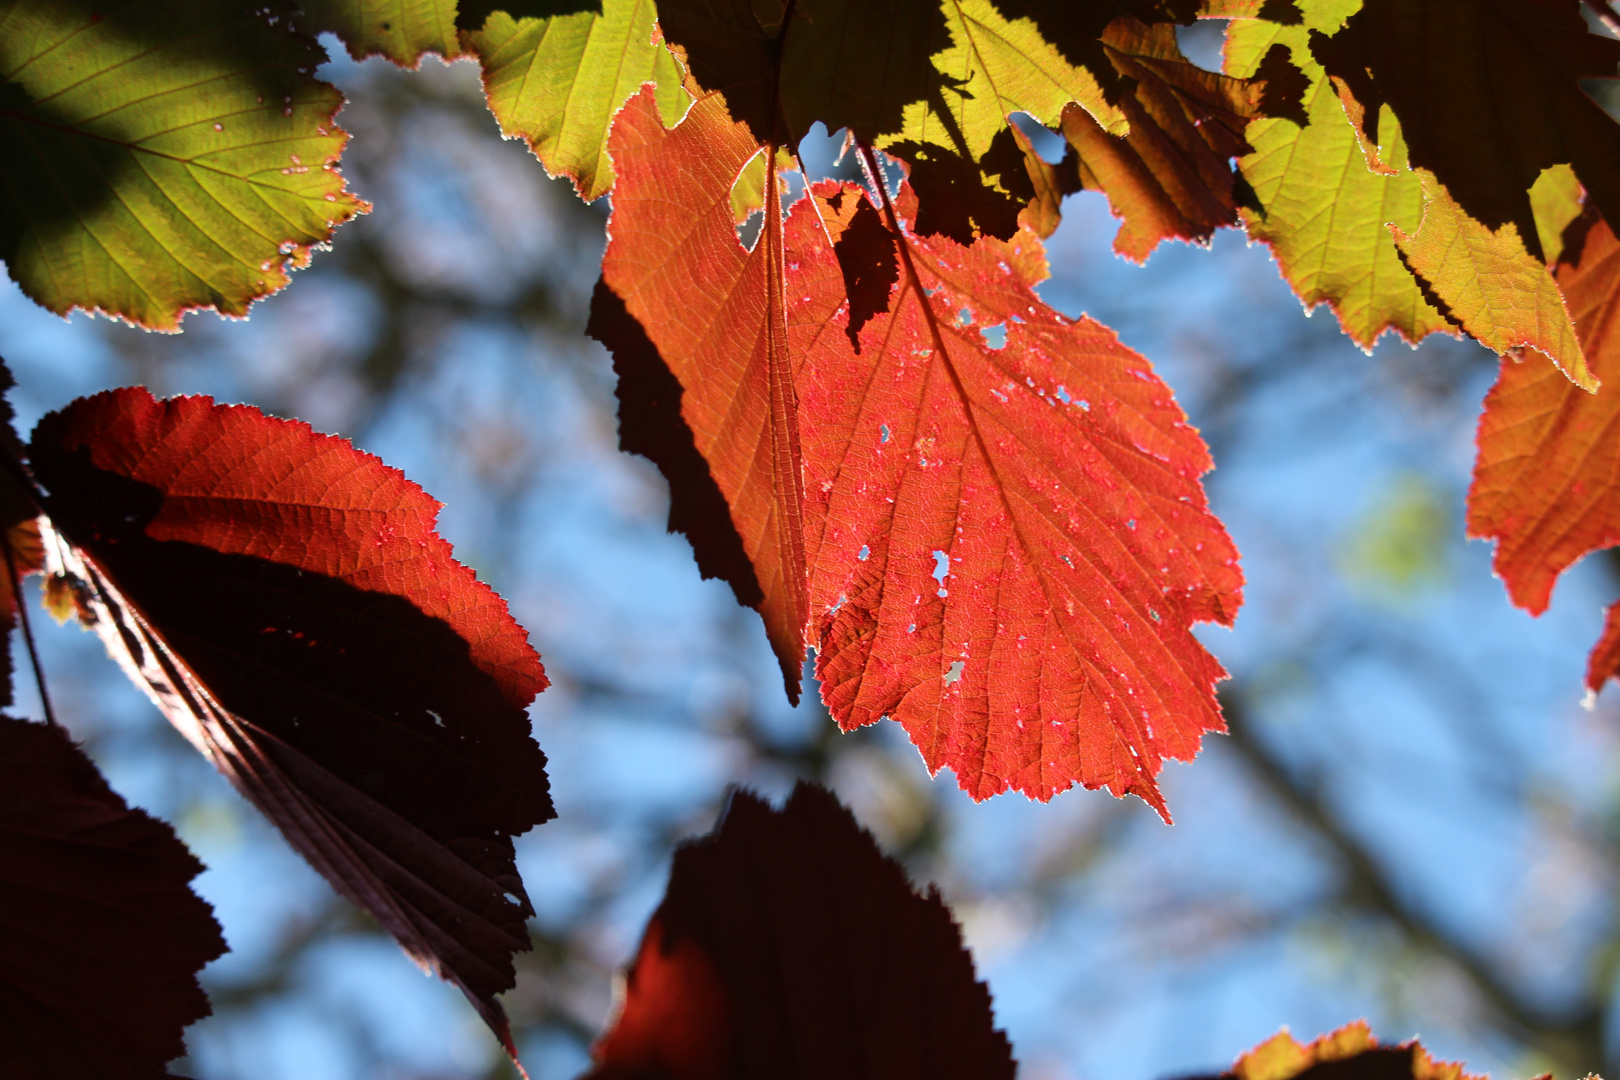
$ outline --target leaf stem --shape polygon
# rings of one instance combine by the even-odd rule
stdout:
[[[14,603],[19,617],[46,721],[53,727],[59,727],[52,705],[36,643],[27,612],[13,550],[8,537],[0,537],[0,545],[3,549]]]

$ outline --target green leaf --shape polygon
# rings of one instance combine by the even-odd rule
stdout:
[[[653,0],[603,0],[601,11],[579,10],[542,17],[514,18],[505,11],[493,11],[480,29],[463,33],[463,44],[482,59],[487,100],[505,135],[525,139],[550,175],[572,177],[581,198],[592,202],[612,188],[614,173],[606,148],[608,132],[621,105],[646,82],[656,82],[660,117],[671,127],[684,115],[692,99],[683,87],[681,66],[658,38]]]
[[[1310,82],[1304,101],[1309,123],[1303,127],[1288,118],[1264,118],[1250,122],[1245,135],[1254,151],[1239,160],[1240,172],[1253,190],[1257,208],[1243,208],[1249,235],[1271,246],[1283,274],[1308,308],[1327,302],[1337,315],[1347,335],[1368,349],[1384,331],[1393,329],[1410,343],[1450,326],[1444,317],[1424,296],[1420,285],[1403,265],[1386,223],[1415,231],[1422,216],[1423,198],[1419,179],[1404,168],[1385,173],[1371,171],[1337,94],[1308,49],[1309,30],[1336,27],[1355,5],[1340,2],[1308,4],[1304,24],[1288,25],[1254,19],[1235,20],[1229,27],[1225,70],[1234,75],[1251,75],[1274,44],[1286,45]],[[1404,166],[1405,152],[1398,125],[1390,117],[1381,129],[1388,144],[1387,156]]]
[[[460,55],[456,26],[457,0],[301,0],[305,16],[299,23],[310,33],[332,32],[343,41],[351,57],[358,60],[380,54],[401,67],[415,68],[425,53],[434,53],[447,60]]]
[[[335,226],[368,208],[347,190],[335,165],[348,136],[332,122],[343,97],[311,74],[326,57],[318,45],[291,30],[285,11],[276,16],[222,0],[135,0],[102,15],[81,0],[0,0],[0,254],[24,292],[51,311],[98,310],[153,329],[174,330],[184,311],[205,306],[238,317],[255,300],[288,284],[288,269],[306,263],[311,247],[328,241]]]
[[[1526,247],[1515,223],[1510,221],[1493,230],[1472,217],[1428,170],[1416,169],[1426,199],[1421,225],[1414,236],[1394,224],[1389,228],[1409,266],[1427,282],[1463,329],[1499,355],[1530,347],[1552,360],[1575,384],[1590,392],[1600,385],[1590,371],[1559,286],[1546,265]]]
[[[1542,257],[1528,191],[1547,167],[1568,162],[1607,221],[1620,220],[1620,126],[1583,90],[1582,79],[1613,79],[1620,64],[1620,41],[1591,33],[1573,0],[1366,0],[1358,10],[1334,33],[1312,32],[1310,46],[1370,143],[1381,143],[1382,105],[1387,104],[1401,124],[1413,168],[1430,170],[1464,212],[1492,232],[1511,222],[1532,256]]]

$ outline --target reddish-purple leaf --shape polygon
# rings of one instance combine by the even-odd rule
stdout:
[[[677,851],[665,898],[648,926],[617,1022],[596,1047],[593,1080],[659,1076],[674,1080],[775,1080],[782,1077],[883,1077],[887,1080],[1010,1080],[1016,1070],[1009,1043],[994,1026],[989,992],[978,980],[951,913],[935,889],[919,895],[898,864],[883,855],[868,832],[824,789],[801,783],[781,811],[746,791],[735,792],[717,829]]]
[[[372,913],[419,963],[458,985],[510,1049],[506,1020],[493,996],[515,982],[511,953],[530,947],[523,919],[532,912],[513,862],[512,837],[553,816],[541,752],[530,736],[526,707],[546,682],[538,657],[498,596],[458,562],[433,528],[439,505],[400,473],[338,439],[243,406],[218,405],[206,398],[155,399],[143,389],[125,389],[80,400],[40,422],[28,451],[54,526],[73,546],[51,552],[88,583],[97,628],[110,650],[175,723],[343,894]]]
[[[195,974],[226,947],[209,905],[193,893],[188,882],[204,868],[166,824],[126,805],[62,728],[0,716],[0,1064],[0,1071],[13,1080],[132,1080],[168,1076],[164,1063],[184,1053],[183,1028],[211,1011]]]

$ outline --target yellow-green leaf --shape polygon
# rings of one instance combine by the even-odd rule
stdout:
[[[1500,355],[1522,348],[1532,348],[1550,358],[1574,383],[1592,392],[1599,384],[1591,374],[1556,280],[1543,262],[1528,252],[1514,222],[1506,222],[1494,231],[1469,216],[1428,170],[1417,169],[1426,204],[1417,234],[1408,234],[1396,224],[1389,227],[1400,249],[1415,272],[1420,274],[1467,332]]]
[[[174,330],[185,310],[203,307],[242,316],[251,302],[286,285],[290,268],[307,261],[310,248],[329,239],[335,226],[367,208],[346,187],[335,166],[347,137],[332,121],[343,100],[337,90],[311,75],[325,55],[315,42],[292,31],[284,10],[271,22],[264,10],[225,0],[135,0],[100,15],[78,1],[0,0],[0,255],[25,293],[52,311],[98,310],[153,329]]]
[[[514,18],[504,11],[493,11],[480,30],[463,32],[462,43],[482,59],[484,85],[490,107],[506,136],[524,138],[551,176],[570,176],[582,198],[591,202],[612,188],[614,172],[606,150],[607,134],[619,109],[645,82],[656,82],[660,117],[672,127],[684,114],[692,99],[682,85],[682,69],[657,35],[654,0],[603,0],[601,11],[583,10],[543,17]]]
[[[1310,123],[1304,127],[1286,118],[1263,118],[1250,123],[1245,134],[1254,151],[1239,160],[1240,171],[1254,192],[1257,207],[1243,209],[1249,235],[1271,246],[1283,274],[1308,308],[1327,302],[1350,337],[1367,349],[1389,328],[1412,343],[1450,324],[1424,297],[1419,283],[1402,264],[1387,224],[1415,231],[1422,216],[1423,198],[1420,182],[1410,171],[1395,168],[1394,175],[1371,172],[1338,97],[1308,48],[1308,31],[1337,26],[1355,5],[1337,0],[1306,5],[1303,24],[1285,25],[1259,20],[1237,20],[1230,25],[1225,68],[1232,75],[1251,75],[1273,44],[1284,43],[1310,81],[1304,104]],[[1382,128],[1387,156],[1405,166],[1405,151],[1393,117]]]
[[[452,59],[460,53],[456,29],[457,0],[301,0],[305,15],[299,24],[312,33],[329,31],[340,37],[353,59],[360,60],[380,54],[402,67],[415,68],[425,53],[434,53],[445,59]]]
[[[1528,192],[1538,236],[1546,263],[1550,266],[1558,262],[1564,247],[1563,233],[1582,213],[1581,184],[1569,164],[1558,164],[1545,169]]]

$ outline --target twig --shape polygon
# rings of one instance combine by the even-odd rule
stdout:
[[[5,559],[14,602],[19,617],[46,721],[53,726],[59,726],[52,705],[22,591],[13,550],[8,538],[0,536],[0,547],[4,548]]]

